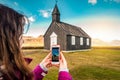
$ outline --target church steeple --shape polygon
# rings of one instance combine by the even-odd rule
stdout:
[[[60,22],[60,14],[59,10],[57,6],[57,5],[56,3],[53,11],[52,14],[52,21]]]

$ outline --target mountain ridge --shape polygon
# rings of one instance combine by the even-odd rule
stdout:
[[[27,45],[35,44],[33,45],[37,46],[35,45],[44,46],[44,39],[43,35],[41,35],[35,38],[31,36],[23,36],[23,38],[25,41],[24,46]],[[93,47],[94,46],[120,46],[120,40],[113,40],[109,42],[101,40],[102,39],[96,39],[92,38],[92,43],[91,41]]]

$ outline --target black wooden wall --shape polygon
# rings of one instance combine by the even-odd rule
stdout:
[[[87,37],[83,37],[83,45],[80,45],[80,37],[79,36],[75,36],[75,45],[72,45],[71,42],[71,38],[72,36],[71,35],[67,35],[67,43],[66,50],[76,50],[89,49],[91,48],[91,38],[89,38],[89,44],[88,46],[86,42],[88,41],[86,41]]]
[[[57,35],[57,44],[60,45],[60,49],[62,50],[66,50],[66,37],[65,32],[59,27],[61,26],[56,25],[56,22],[55,22],[51,23],[51,24],[44,36],[44,48],[48,50],[50,50],[50,34],[51,36],[52,32],[55,32]]]

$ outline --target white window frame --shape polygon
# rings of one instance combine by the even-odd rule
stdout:
[[[71,36],[71,44],[74,45],[75,45],[75,36]]]
[[[90,40],[91,39],[87,38],[86,43],[89,47],[90,44]]]
[[[57,45],[57,34],[55,32],[51,32],[53,33],[50,35],[50,46],[55,45]]]
[[[80,45],[83,45],[83,37],[80,37]]]

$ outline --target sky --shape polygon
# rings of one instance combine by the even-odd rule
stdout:
[[[90,36],[92,37],[90,38],[100,39],[104,41],[119,40],[120,40],[120,4],[120,0],[57,0],[57,4],[61,15],[61,21],[67,23],[80,27]],[[44,35],[50,24],[51,24],[52,20],[51,14],[54,7],[56,3],[56,0],[0,0],[0,3],[4,4],[27,16],[30,22],[30,27],[28,33],[23,35],[30,36],[38,37],[40,35]]]

